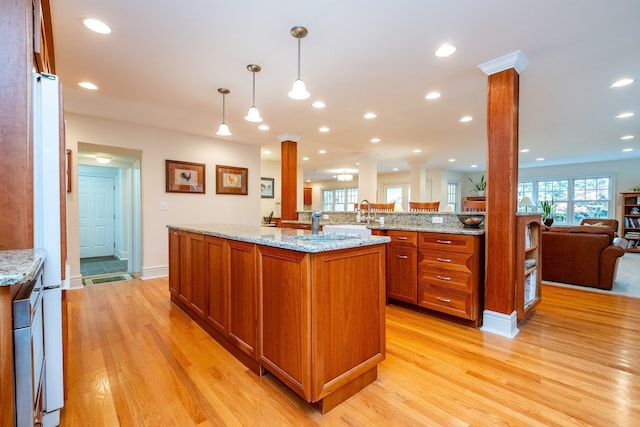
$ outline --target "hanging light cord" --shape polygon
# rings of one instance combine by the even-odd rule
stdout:
[[[255,107],[255,71],[252,71],[253,79],[253,102],[252,107]]]
[[[221,122],[225,123],[225,102],[226,94],[223,93],[223,121]]]
[[[298,41],[298,78],[300,81],[301,69],[301,47],[300,49],[301,44],[300,37],[297,37]]]

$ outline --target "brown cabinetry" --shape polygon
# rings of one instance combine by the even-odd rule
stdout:
[[[226,267],[228,263],[226,260],[227,254],[226,241],[223,239],[207,236],[205,240],[208,273],[206,291],[208,292],[206,310],[206,321],[214,328],[224,336],[228,335],[228,299],[229,293],[227,283],[228,274],[226,272]]]
[[[474,326],[478,326],[481,320],[483,281],[483,236],[441,233],[430,233],[420,232],[419,237],[418,298],[418,305],[430,309],[472,321]]]
[[[516,284],[515,295],[517,319],[520,321],[528,317],[535,307],[541,300],[541,279],[542,275],[540,269],[541,218],[540,214],[525,215],[521,214],[516,216],[516,225],[517,229],[516,240]]]
[[[169,235],[169,243],[170,265],[175,267],[169,269],[169,287],[171,294],[187,305],[199,316],[204,318],[206,301],[205,288],[207,270],[205,253],[204,236],[186,232],[170,230]]]
[[[384,302],[385,250],[384,244],[349,249],[309,254],[263,246],[258,247],[262,281],[260,292],[261,332],[261,365],[276,376],[299,395],[325,412],[377,378],[377,365],[385,358]]]
[[[621,193],[622,205],[622,216],[621,220],[622,232],[622,236],[629,241],[627,252],[640,252],[640,192],[627,192],[625,193]]]
[[[243,351],[254,358],[256,357],[257,333],[257,287],[256,264],[256,250],[254,244],[234,241],[227,241],[229,249],[229,262],[228,267],[230,272],[229,277],[230,286],[229,291],[229,338]]]
[[[303,204],[306,205],[312,205],[312,188],[308,187],[304,187],[303,190]]]
[[[417,267],[418,251],[417,247],[418,233],[414,231],[388,230],[385,234],[392,239],[387,248],[387,287],[386,296],[390,298],[410,303],[417,304]]]

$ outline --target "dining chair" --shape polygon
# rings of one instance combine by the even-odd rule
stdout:
[[[440,201],[434,202],[409,202],[409,211],[420,212],[437,212],[439,209]]]

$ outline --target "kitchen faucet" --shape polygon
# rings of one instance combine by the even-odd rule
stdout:
[[[320,219],[322,215],[321,211],[318,209],[312,213],[312,234],[316,235],[319,234],[319,227]]]
[[[356,222],[368,222],[370,219],[370,204],[368,200],[364,199],[359,202],[358,207]],[[363,218],[361,211],[362,211],[361,206],[363,202],[366,202],[367,206],[367,215]]]

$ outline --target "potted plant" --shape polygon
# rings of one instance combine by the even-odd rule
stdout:
[[[545,225],[551,226],[556,218],[560,220],[564,220],[564,215],[555,213],[555,204],[552,199],[551,201],[544,200],[540,202],[542,213],[542,219]]]
[[[478,192],[478,196],[483,196],[485,195],[486,185],[485,177],[483,174],[478,182],[472,180],[471,177],[468,178],[474,187],[472,188]]]

